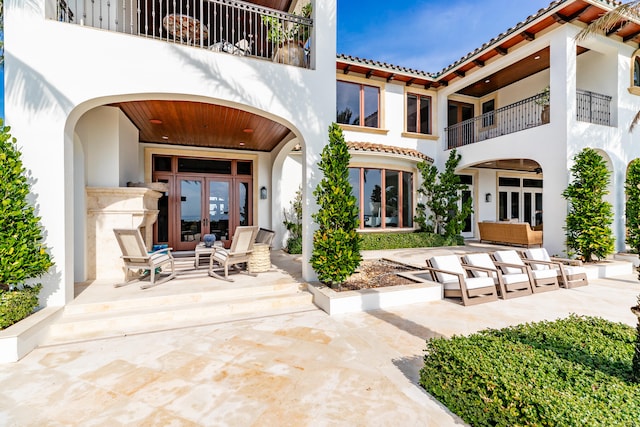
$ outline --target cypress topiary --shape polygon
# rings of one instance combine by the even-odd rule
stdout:
[[[575,251],[586,262],[592,261],[594,257],[598,259],[603,259],[614,251],[614,238],[610,227],[613,221],[612,205],[603,199],[608,193],[608,187],[611,173],[608,169],[604,160],[594,149],[585,148],[574,157],[574,163],[571,169],[573,181],[562,194],[569,203],[569,212],[566,218],[566,228],[567,246]]]
[[[320,161],[318,165],[324,176],[314,192],[319,211],[313,215],[314,221],[318,224],[318,228],[313,237],[314,244],[312,256],[310,261],[321,282],[333,287],[339,287],[347,278],[353,274],[361,262],[360,245],[361,238],[356,232],[359,219],[357,202],[349,182],[349,167],[350,155],[341,128],[334,122],[329,128],[329,144],[324,147]]]

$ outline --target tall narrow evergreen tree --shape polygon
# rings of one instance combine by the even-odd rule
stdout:
[[[0,290],[9,290],[21,285],[28,279],[38,277],[45,273],[52,264],[50,257],[42,241],[42,230],[39,223],[40,218],[35,215],[34,207],[29,204],[28,199],[30,189],[25,170],[21,159],[21,155],[16,146],[16,139],[11,136],[9,127],[4,127],[0,121],[0,275]]]
[[[637,187],[640,185],[640,159],[634,159],[629,165],[625,182],[626,202],[625,210],[627,234],[626,241],[633,250],[640,255],[640,188]]]
[[[351,158],[340,127],[334,123],[329,128],[329,144],[324,147],[318,167],[325,175],[313,193],[320,210],[313,217],[314,221],[318,224],[318,228],[313,237],[314,245],[311,261],[312,266],[316,272],[320,281],[333,287],[338,287],[351,275],[355,272],[361,261],[360,246],[361,239],[357,232],[359,218],[357,200],[353,194],[352,186],[349,182],[349,174],[348,165]]]
[[[569,212],[566,218],[566,228],[567,246],[571,249],[575,250],[580,257],[587,262],[596,259],[603,259],[614,251],[614,239],[611,228],[613,220],[612,205],[603,199],[608,193],[608,188],[611,173],[608,169],[604,160],[596,151],[590,148],[585,148],[574,157],[574,163],[571,169],[573,181],[562,194],[569,203]]]

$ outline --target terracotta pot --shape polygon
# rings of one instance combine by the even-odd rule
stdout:
[[[273,62],[282,63],[296,66],[301,67],[306,67],[305,52],[302,46],[295,42],[288,42],[279,47],[275,52]]]

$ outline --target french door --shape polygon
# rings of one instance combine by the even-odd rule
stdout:
[[[178,168],[178,173],[154,172],[153,180],[168,183],[169,191],[158,201],[159,213],[155,228],[154,242],[167,244],[176,251],[193,250],[206,234],[214,234],[217,240],[229,243],[235,229],[238,225],[251,225],[253,216],[252,207],[252,178],[249,167],[238,168],[234,165],[229,171],[239,170],[246,172],[242,174],[181,173]]]
[[[542,203],[543,183],[542,179],[501,178],[499,180],[499,189],[498,220],[517,220],[521,222],[528,222],[532,227],[541,225],[543,207]]]

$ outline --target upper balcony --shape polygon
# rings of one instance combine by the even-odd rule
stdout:
[[[550,107],[548,103],[548,94],[541,93],[506,106],[470,119],[459,122],[445,129],[446,141],[446,150],[475,143],[481,141],[521,131],[546,124],[551,121]],[[611,96],[583,90],[577,90],[576,97],[576,120],[601,125],[611,126]]]
[[[251,2],[229,0],[57,0],[57,8],[48,17],[59,21],[143,37],[235,55],[276,62],[304,68],[311,68],[313,21],[311,17],[311,4],[298,8],[299,13],[285,13],[277,8],[287,8],[293,1],[277,0],[260,1],[274,8],[261,6]]]

